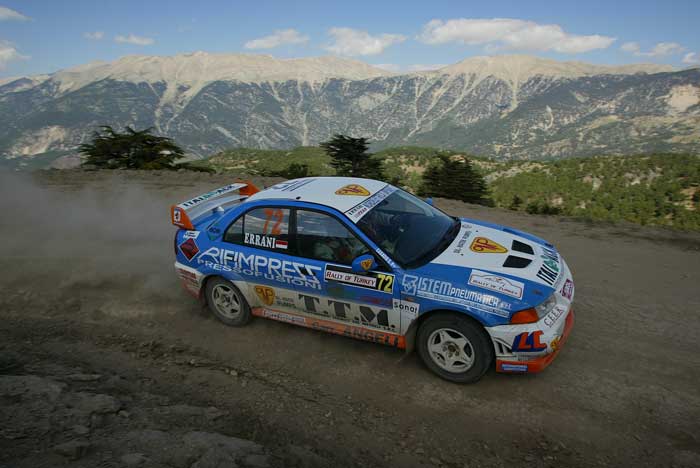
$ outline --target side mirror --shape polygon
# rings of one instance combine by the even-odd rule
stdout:
[[[433,206],[434,205],[433,200],[431,197],[428,197],[424,199],[425,203],[426,203],[431,206]]]
[[[374,258],[371,254],[365,254],[357,257],[353,260],[352,265],[352,273],[364,273],[369,270],[376,268],[377,264]]]

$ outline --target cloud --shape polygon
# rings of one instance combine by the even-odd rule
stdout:
[[[82,35],[87,39],[92,40],[102,40],[104,37],[104,32],[100,31],[96,31],[92,32],[87,32]]]
[[[8,21],[12,20],[21,21],[25,21],[31,19],[26,16],[16,11],[6,7],[0,6],[0,21]]]
[[[120,43],[124,43],[143,46],[150,45],[154,44],[155,40],[151,38],[138,36],[133,34],[129,34],[128,36],[118,35],[114,38],[115,42]]]
[[[22,55],[16,49],[13,44],[7,41],[0,40],[0,70],[4,69],[9,62],[19,60],[25,60],[30,58],[30,57]]]
[[[637,42],[626,42],[619,48],[625,52],[630,53],[636,56],[657,57],[681,53],[686,49],[679,44],[674,42],[663,42],[657,43],[649,52],[642,52],[640,46]]]
[[[540,24],[530,21],[506,18],[476,19],[461,18],[444,21],[436,19],[431,21],[424,25],[422,33],[418,36],[419,40],[427,44],[435,45],[453,42],[469,45],[486,45],[489,51],[506,50],[518,50],[551,51],[572,54],[587,52],[592,50],[608,48],[617,38],[600,35],[576,35],[565,32],[558,24]]]
[[[622,51],[635,54],[635,55],[639,53],[640,51],[640,47],[638,43],[636,42],[625,42],[620,48]]]
[[[276,30],[273,34],[249,41],[244,44],[245,49],[268,49],[291,44],[301,44],[309,41],[309,37],[301,34],[296,29],[286,29],[284,30]]]
[[[331,28],[328,33],[333,36],[334,42],[330,45],[325,47],[325,50],[338,55],[353,56],[360,56],[381,54],[388,46],[400,43],[406,40],[405,36],[397,34],[382,34],[374,36],[365,31],[357,30],[350,28]]]
[[[682,60],[682,63],[692,65],[696,64],[700,64],[700,58],[697,53],[693,52],[690,52],[685,54]]]

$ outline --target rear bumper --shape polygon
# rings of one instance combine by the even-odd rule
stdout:
[[[545,369],[554,360],[565,344],[570,334],[574,324],[574,312],[572,308],[567,315],[562,335],[553,341],[550,345],[553,350],[551,353],[529,360],[523,361],[516,361],[501,359],[497,359],[496,364],[496,368],[497,372],[510,373],[538,373]]]
[[[175,269],[178,277],[181,281],[183,288],[190,294],[196,298],[201,298],[201,287],[203,276],[200,272],[195,269],[189,267],[178,262],[175,262]]]

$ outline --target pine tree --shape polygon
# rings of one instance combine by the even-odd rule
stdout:
[[[119,133],[109,126],[102,126],[100,131],[94,132],[92,142],[79,145],[79,152],[87,156],[82,165],[91,165],[98,168],[117,169],[173,169],[175,160],[184,157],[184,150],[176,145],[172,139],[153,135],[150,128],[141,131],[137,131],[127,125],[125,133]]]
[[[331,140],[321,143],[320,146],[324,149],[331,159],[330,165],[334,168],[337,176],[360,177],[383,180],[385,177],[381,161],[373,157],[367,152],[368,146],[366,138],[354,138],[336,134]]]
[[[418,192],[422,196],[433,196],[461,200],[466,202],[483,204],[487,203],[486,194],[486,184],[482,176],[472,168],[470,161],[466,159],[462,161],[443,154],[438,156],[437,160],[427,168],[423,175],[423,180]]]

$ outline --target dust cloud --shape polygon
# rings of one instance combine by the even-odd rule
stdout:
[[[85,184],[57,183],[51,184],[39,183],[33,175],[16,173],[0,173],[0,234],[4,240],[3,269],[0,286],[11,291],[29,291],[33,294],[42,294],[41,284],[49,284],[52,291],[58,290],[63,298],[90,298],[93,305],[103,312],[133,314],[147,313],[147,303],[155,300],[172,301],[182,296],[172,268],[174,227],[169,223],[168,206],[177,199],[130,181],[128,175],[92,181]]]

